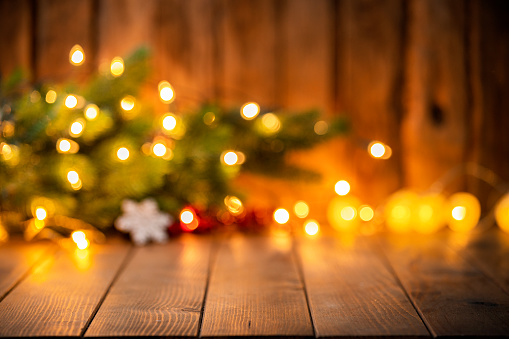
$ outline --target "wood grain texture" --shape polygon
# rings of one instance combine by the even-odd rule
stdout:
[[[62,250],[56,255],[50,257],[40,265],[0,303],[0,336],[5,337],[40,336],[79,336],[96,308],[118,270],[130,247],[126,243],[112,245],[96,245],[86,252],[67,252]]]
[[[490,277],[503,289],[509,294],[509,235],[497,229],[493,229],[479,234],[466,235],[460,234],[450,234],[447,239],[447,243],[462,255],[469,261],[481,269],[484,273]]]
[[[405,289],[420,313],[423,319],[434,336],[509,336],[509,296],[479,270],[448,247],[443,239],[436,235],[428,237],[424,236],[402,236],[388,236],[382,239],[382,245],[391,264]]]
[[[469,115],[469,108],[465,36],[466,19],[465,2],[460,0],[441,0],[421,1],[408,1],[409,14],[408,41],[407,50],[405,91],[405,114],[402,125],[401,136],[403,143],[403,164],[406,186],[420,190],[425,190],[448,171],[465,161]],[[460,188],[463,182],[456,182],[450,186],[452,190]]]
[[[164,245],[152,245],[137,249],[132,259],[109,293],[86,333],[86,337],[145,336],[197,336],[200,315],[205,291],[211,247],[211,238],[198,238],[190,236],[181,238]]]
[[[32,13],[31,2],[27,0],[14,1],[8,0],[0,0],[0,50],[3,51],[0,64],[0,74],[2,78],[9,75],[12,71],[19,67],[26,71],[30,70],[32,59]]]
[[[429,337],[429,333],[420,318],[393,275],[383,263],[377,250],[362,238],[354,239],[352,243],[347,244],[336,237],[325,237],[323,238],[303,238],[299,240],[298,250],[302,264],[302,268],[312,317],[317,337],[372,336],[388,336]]]
[[[72,47],[76,44],[80,45],[84,48],[86,58],[91,58],[92,38],[91,30],[92,14],[92,0],[71,0],[67,1],[53,0],[42,0],[34,2],[36,6],[37,23],[35,33],[36,42],[35,61],[35,74],[37,79],[43,81],[60,81],[67,80],[77,73],[85,74],[93,70],[91,60],[86,59],[84,64],[79,67],[74,66],[69,63],[69,53]]]
[[[0,246],[0,299],[2,299],[6,292],[7,292],[39,261],[46,256],[52,256],[56,248],[50,244],[45,242],[35,243],[29,243],[19,240],[10,240],[9,242]]]
[[[290,238],[248,237],[241,235],[235,235],[230,239],[224,241],[220,247],[216,261],[211,272],[209,287],[205,304],[205,309],[200,337],[231,336],[307,336],[314,335],[309,315],[303,287],[298,275],[296,264],[292,255],[292,246]]]
[[[402,115],[401,94],[403,68],[404,28],[404,1],[396,0],[383,1],[371,0],[347,0],[337,2],[337,19],[336,23],[338,32],[337,47],[337,105],[340,111],[345,113],[351,120],[353,140],[349,150],[349,160],[352,164],[354,177],[347,179],[355,190],[355,194],[367,203],[374,205],[380,204],[386,196],[401,186],[400,150],[401,144],[399,129]],[[376,160],[370,157],[367,151],[368,143],[373,140],[379,140],[389,145],[393,151],[391,158],[384,161]]]

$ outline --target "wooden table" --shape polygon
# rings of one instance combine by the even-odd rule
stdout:
[[[188,235],[174,239],[167,244],[134,247],[125,241],[114,239],[103,245],[96,245],[85,251],[71,251],[46,242],[28,244],[16,240],[0,246],[0,337],[77,337],[170,336],[189,337],[262,336],[315,337],[363,337],[498,336],[509,336],[509,235],[492,230],[481,234],[469,236],[445,232],[431,236],[403,236],[383,235],[367,237],[323,236],[314,238],[281,236],[256,236],[236,233],[211,236]]]

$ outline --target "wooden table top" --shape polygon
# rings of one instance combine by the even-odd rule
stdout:
[[[492,230],[478,235],[462,235],[445,232],[431,236],[405,236],[381,235],[368,237],[332,236],[307,237],[257,236],[236,233],[211,236],[186,235],[172,240],[168,244],[137,247],[115,238],[104,245],[96,245],[85,251],[66,250],[51,243],[41,242],[31,244],[15,241],[0,246],[0,337],[121,337],[125,336],[190,337],[260,336],[269,337],[368,337],[509,336],[509,235]]]

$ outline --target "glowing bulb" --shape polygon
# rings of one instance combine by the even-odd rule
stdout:
[[[69,56],[69,60],[72,65],[78,66],[82,64],[83,64],[84,60],[85,60],[85,56],[83,48],[79,45],[74,45],[71,50]]]
[[[68,95],[65,100],[64,103],[67,108],[71,109],[76,107],[78,103],[77,97],[73,95]]]
[[[314,130],[317,135],[325,135],[328,131],[328,127],[329,129],[327,122],[323,121],[317,121],[314,126]]]
[[[130,154],[128,149],[126,147],[122,147],[118,149],[116,154],[118,159],[122,161],[124,161],[128,159]]]
[[[224,200],[225,205],[230,213],[234,215],[240,215],[244,210],[242,203],[239,198],[238,198],[234,196],[226,196]]]
[[[349,193],[350,189],[350,185],[347,181],[343,180],[339,180],[335,185],[335,191],[338,195],[343,196]]]
[[[175,117],[176,116],[170,115],[165,116],[162,121],[163,128],[168,131],[170,131],[174,130],[177,124],[177,121]]]
[[[35,211],[35,216],[38,220],[42,220],[46,219],[47,215],[47,211],[42,207],[37,207]]]
[[[402,190],[395,193],[390,196],[386,205],[385,210],[386,226],[392,231],[400,233],[403,233],[411,231],[415,222],[415,212],[417,211],[416,206],[418,198],[414,192]]]
[[[2,144],[1,152],[5,160],[11,160],[14,156],[15,155],[13,149],[14,146],[11,147],[9,144],[3,143]]]
[[[82,231],[74,231],[71,236],[73,241],[77,244],[86,240],[86,236],[84,232]]]
[[[78,184],[78,183],[80,180],[79,176],[77,172],[73,170],[69,171],[68,171],[67,175],[67,179],[70,183],[74,185],[74,184]]]
[[[275,211],[273,216],[275,221],[280,224],[284,224],[288,222],[290,217],[289,213],[286,209],[282,208],[280,208]]]
[[[298,201],[294,206],[294,212],[298,218],[304,218],[308,216],[309,212],[309,206],[303,201]]]
[[[359,215],[360,219],[367,222],[368,221],[372,220],[374,216],[374,212],[372,208],[369,206],[365,205],[361,207],[359,211]]]
[[[79,119],[77,120],[71,124],[69,131],[70,135],[74,137],[78,137],[79,136],[83,133],[85,121],[81,119]]]
[[[111,73],[114,77],[117,77],[123,74],[124,70],[124,63],[123,59],[119,57],[115,57],[112,61],[110,65],[110,69]]]
[[[225,164],[231,166],[235,165],[238,161],[238,157],[236,153],[232,151],[229,151],[225,153],[223,157],[223,160]]]
[[[94,120],[98,115],[99,110],[97,106],[93,104],[90,104],[86,106],[85,111],[85,116],[87,120]]]
[[[56,101],[57,95],[56,91],[52,90],[49,90],[46,94],[46,95],[45,99],[47,103],[52,104]]]
[[[170,103],[174,98],[174,91],[171,85],[166,81],[161,81],[158,86],[160,99],[164,102],[166,103]]]
[[[83,250],[89,247],[89,243],[90,244],[88,240],[86,239],[82,240],[78,240],[80,241],[76,242],[76,247],[77,245],[78,249]]]
[[[258,104],[253,102],[251,102],[243,105],[241,109],[241,116],[246,120],[251,120],[255,118],[259,113],[260,112],[260,108]]]
[[[164,144],[160,143],[157,143],[153,145],[152,150],[155,156],[162,157],[166,154],[167,150],[166,146]]]
[[[462,232],[469,231],[476,227],[480,217],[481,209],[478,199],[473,194],[462,192],[453,194],[449,199],[450,212],[449,219],[449,226],[453,231]]]
[[[460,221],[464,219],[466,215],[466,208],[463,206],[457,206],[452,209],[451,214],[452,218],[456,220]]]
[[[307,234],[312,236],[317,234],[319,231],[319,227],[320,229],[318,222],[314,220],[309,220],[305,222],[304,229],[306,233]]]
[[[121,101],[121,108],[126,111],[130,111],[134,108],[135,102],[135,101],[134,97],[130,96],[125,96]]]
[[[184,210],[181,214],[180,216],[180,220],[184,223],[186,224],[190,224],[194,219],[194,216],[192,212],[188,210]]]
[[[279,118],[274,114],[272,113],[267,113],[262,116],[261,121],[262,124],[265,128],[267,132],[271,133],[275,133],[279,130],[281,126]]]
[[[495,218],[499,227],[504,231],[509,233],[509,194],[505,194],[500,200],[497,204],[495,208]]]
[[[341,210],[340,214],[343,219],[349,221],[354,219],[356,215],[356,209],[351,206],[346,206]]]
[[[65,153],[66,152],[68,152],[71,148],[71,143],[66,139],[61,139],[59,143],[58,144],[58,150]]]
[[[371,143],[369,147],[369,151],[372,157],[377,158],[381,158],[386,153],[386,149],[384,145],[382,143],[378,142],[373,142],[375,143]]]

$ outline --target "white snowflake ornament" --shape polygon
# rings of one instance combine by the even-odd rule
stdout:
[[[168,239],[167,228],[169,224],[173,222],[173,218],[169,214],[159,211],[157,203],[154,199],[148,198],[139,203],[128,199],[123,200],[121,208],[124,213],[115,220],[115,226],[118,230],[130,233],[132,241],[137,245],[143,245],[152,240],[159,243],[165,243]]]

